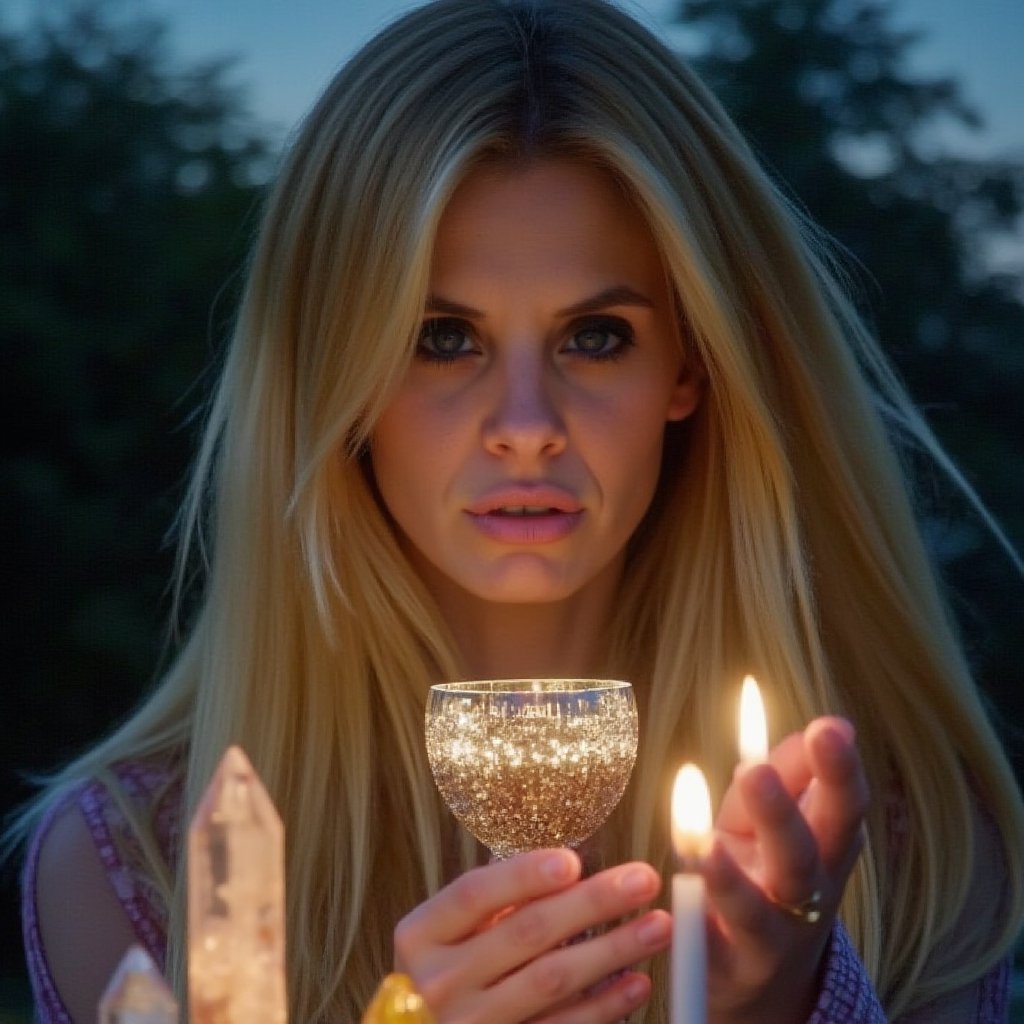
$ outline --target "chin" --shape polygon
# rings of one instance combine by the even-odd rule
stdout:
[[[467,591],[482,600],[502,604],[535,605],[559,602],[570,598],[582,588],[579,583],[567,580],[562,576],[551,573],[523,571],[503,574],[497,579],[467,581],[463,585]]]

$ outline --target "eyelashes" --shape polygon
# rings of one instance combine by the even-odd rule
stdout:
[[[569,325],[564,340],[559,345],[557,352],[592,363],[612,361],[622,358],[635,343],[635,332],[628,320],[612,316],[599,316],[580,319]],[[445,365],[483,352],[470,321],[454,317],[427,318],[423,323],[416,342],[416,357],[424,361]]]
[[[417,340],[416,356],[427,361],[442,363],[452,363],[462,356],[473,354],[479,351],[472,338],[472,327],[468,322],[453,317],[431,318],[424,321]]]
[[[605,316],[586,320],[573,326],[572,331],[561,351],[576,353],[590,360],[605,361],[621,358],[634,343],[634,331],[630,323],[622,318]]]

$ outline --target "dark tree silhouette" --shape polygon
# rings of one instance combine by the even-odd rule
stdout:
[[[77,0],[40,8],[54,13],[19,33],[0,26],[0,339],[4,360],[0,393],[8,424],[0,464],[0,513],[7,584],[0,597],[5,659],[4,743],[0,761],[0,804],[23,795],[13,769],[50,767],[102,732],[133,705],[159,664],[170,553],[164,543],[195,439],[188,417],[206,392],[201,376],[226,332],[268,151],[223,63],[177,69],[159,24],[127,15],[116,0]],[[942,118],[974,121],[953,82],[914,80],[905,61],[914,38],[893,31],[883,4],[855,0],[692,0],[679,13],[708,40],[701,68],[775,172],[861,263],[864,305],[937,428],[1015,539],[1023,538],[1024,420],[1024,311],[1009,282],[989,272],[983,258],[985,237],[1010,225],[1021,211],[1021,167],[930,153],[927,131]],[[981,677],[1009,715],[1024,710],[1015,689],[1023,630],[1021,581],[975,520],[962,513],[940,520],[937,503],[928,518],[954,586]],[[0,928],[0,976],[20,971],[13,895],[9,887]]]
[[[164,543],[194,442],[187,414],[202,402],[197,379],[227,327],[237,269],[247,246],[259,177],[267,173],[268,148],[250,122],[222,62],[177,71],[158,23],[126,16],[124,6],[103,2],[59,5],[58,13],[17,33],[0,27],[0,341],[3,354],[0,395],[6,423],[0,469],[0,518],[6,585],[0,594],[4,657],[4,741],[0,758],[0,803],[8,805],[21,794],[15,769],[51,767],[103,732],[132,705],[153,675],[161,650],[170,554]],[[0,932],[0,975],[17,969],[15,915],[9,913]]]
[[[995,272],[985,261],[990,239],[1019,227],[1024,199],[1024,167],[1011,161],[973,159],[941,152],[935,134],[944,121],[975,127],[981,123],[951,79],[922,80],[911,75],[907,61],[919,34],[897,31],[892,24],[892,4],[871,0],[683,0],[678,17],[703,44],[695,63],[785,190],[844,246],[863,309],[931,423],[1014,542],[1024,541],[1024,402],[1024,316],[1019,279]],[[1024,702],[1018,685],[1024,620],[1024,583],[1007,556],[965,506],[933,476],[921,476],[925,524],[947,576],[954,605],[979,678],[1002,712],[1003,724],[1024,720]]]

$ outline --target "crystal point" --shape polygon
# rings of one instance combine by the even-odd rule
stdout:
[[[178,1024],[178,1006],[171,992],[152,959],[142,947],[136,945],[129,948],[112,976],[98,1006],[98,1024]]]
[[[435,1018],[421,996],[414,990],[411,979],[407,975],[395,973],[385,977],[362,1019],[361,1024],[435,1024]]]
[[[282,823],[268,794],[245,754],[237,747],[230,747],[225,753],[197,809],[188,834],[188,872],[189,999],[192,1024],[285,1024],[287,1018],[284,973],[284,836]]]

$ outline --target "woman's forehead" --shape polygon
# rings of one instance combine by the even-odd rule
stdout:
[[[525,164],[491,165],[475,170],[458,187],[440,219],[432,260],[433,287],[451,273],[483,277],[527,273],[542,279],[548,273],[567,273],[573,266],[591,274],[643,276],[661,272],[661,261],[649,227],[611,174],[599,166],[579,159],[551,158]]]

